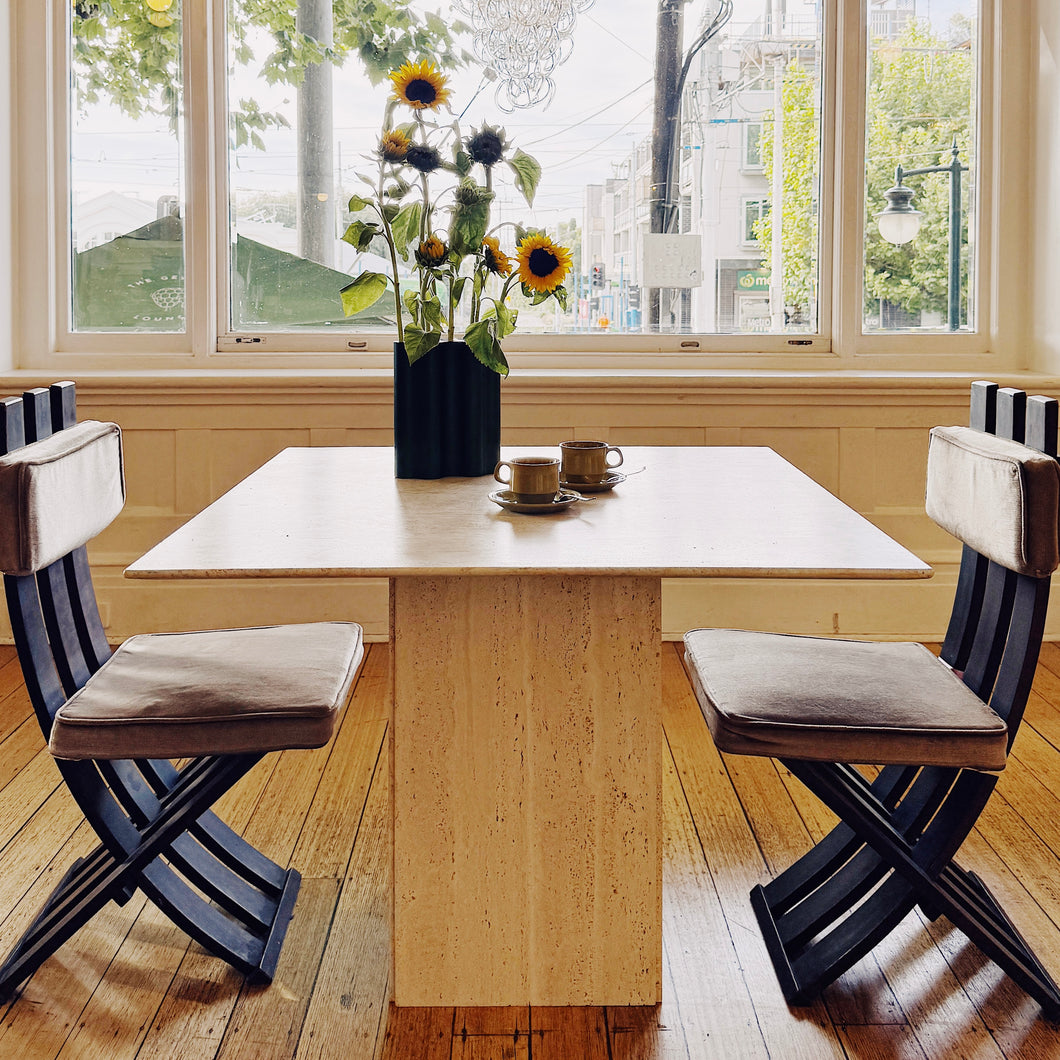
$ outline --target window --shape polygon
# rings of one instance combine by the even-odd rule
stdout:
[[[748,121],[744,126],[744,145],[742,167],[746,170],[761,170],[762,166],[761,140],[762,128],[761,121]]]
[[[757,245],[759,241],[758,233],[761,221],[769,214],[770,206],[770,199],[746,199],[743,203],[743,244],[748,245]]]
[[[974,330],[976,317],[975,280],[975,232],[977,173],[977,50],[976,5],[970,0],[935,6],[932,17],[917,17],[914,0],[888,0],[874,3],[869,29],[869,61],[865,110],[866,146],[865,172],[864,331]]]
[[[54,292],[53,326],[33,325],[36,349],[48,354],[155,357],[174,365],[205,357],[290,357],[293,364],[386,351],[393,336],[393,306],[386,296],[353,318],[344,316],[338,291],[364,268],[391,269],[381,242],[355,248],[340,238],[354,218],[347,207],[374,161],[390,86],[385,74],[404,57],[437,56],[465,129],[483,122],[502,128],[509,144],[538,158],[543,177],[531,208],[506,184],[498,189],[494,220],[543,228],[573,251],[566,310],[538,311],[526,303],[506,347],[517,351],[698,352],[781,357],[903,350],[904,338],[935,332],[962,351],[985,348],[984,285],[992,282],[991,261],[982,261],[984,159],[999,158],[999,145],[984,140],[980,98],[1000,80],[979,7],[1012,0],[953,0],[928,6],[909,0],[734,0],[729,20],[712,25],[718,5],[686,6],[675,54],[690,57],[682,92],[666,103],[677,134],[660,198],[658,150],[653,144],[657,3],[617,0],[577,13],[568,51],[561,49],[550,105],[521,108],[518,91],[462,31],[472,0],[411,0],[409,23],[396,17],[405,0],[297,0],[288,6],[236,0],[49,1],[53,47],[38,33],[39,5],[19,0],[31,56],[19,81],[20,97],[56,130],[58,150],[23,165],[22,192],[30,203],[48,186],[56,193],[25,230],[49,252],[39,271]],[[913,240],[895,245],[878,232],[899,165],[921,225]],[[863,28],[865,69],[851,65],[857,49],[835,45],[852,24]],[[949,205],[954,179],[962,196],[953,243]],[[604,343],[593,323],[604,314],[612,323]],[[606,290],[592,283],[595,264],[609,277]],[[60,93],[42,90],[49,68]]]

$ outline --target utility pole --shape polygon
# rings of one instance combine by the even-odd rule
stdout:
[[[332,64],[328,59],[306,65],[304,79],[297,89],[298,234],[300,256],[329,267],[334,265],[336,225],[332,128]],[[323,49],[333,45],[332,0],[298,0],[296,27],[298,31],[316,40]]]
[[[681,86],[680,81],[683,34],[683,10],[686,0],[660,0],[658,10],[652,155],[650,232],[667,233],[671,220],[671,205],[675,200],[672,186],[673,160],[678,130]],[[659,288],[651,288],[648,302],[648,316],[649,330],[661,330],[661,292]]]

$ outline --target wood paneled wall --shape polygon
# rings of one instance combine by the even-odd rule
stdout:
[[[503,443],[552,444],[569,437],[602,437],[617,445],[769,445],[934,566],[932,581],[910,583],[724,579],[667,581],[664,586],[663,635],[672,638],[697,625],[720,625],[818,633],[938,639],[944,631],[959,557],[957,546],[922,513],[928,428],[933,425],[966,422],[969,377],[736,375],[539,375],[519,369],[503,385]],[[391,395],[388,374],[299,376],[277,373],[78,380],[80,416],[118,421],[124,430],[128,491],[127,509],[89,550],[109,635],[116,640],[140,631],[332,618],[355,618],[371,639],[386,639],[388,590],[384,580],[129,581],[121,576],[124,566],[285,446],[376,445],[391,443]],[[20,375],[0,377],[4,394],[49,381]],[[998,380],[1051,394],[1048,377]],[[685,490],[710,491],[710,482],[674,483],[674,504]],[[1050,633],[1060,634],[1060,620],[1050,623]],[[359,489],[354,481],[333,488]]]

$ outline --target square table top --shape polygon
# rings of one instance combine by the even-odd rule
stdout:
[[[530,515],[508,512],[489,500],[489,493],[502,488],[492,477],[430,480],[395,480],[391,447],[310,447],[285,449],[127,568],[126,575],[137,578],[554,574],[614,574],[686,577],[927,578],[932,572],[929,566],[769,448],[758,447],[623,447],[625,479],[609,492],[596,493],[557,514]],[[522,446],[505,448],[503,456],[559,452]]]

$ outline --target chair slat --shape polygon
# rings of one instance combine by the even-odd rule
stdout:
[[[25,445],[25,431],[24,406],[21,400],[15,397],[4,398],[0,411],[0,455],[4,455]]]
[[[940,657],[958,672],[966,668],[971,653],[986,587],[988,560],[966,545],[962,549],[958,581],[950,618]],[[975,381],[971,385],[969,424],[973,429],[992,434],[996,432],[997,418],[998,384],[987,381]]]
[[[1028,398],[1026,412],[1026,424],[1025,443],[1055,458],[1058,454],[1058,421],[1060,421],[1060,403],[1055,399],[1037,395]]]
[[[1012,388],[1000,388],[997,393],[996,429],[993,433],[999,437],[1008,438],[1022,443],[1025,437],[1027,396],[1025,391]]]
[[[25,440],[27,444],[47,438],[53,433],[52,428],[50,395],[47,388],[35,388],[24,393],[22,398],[25,410]]]

